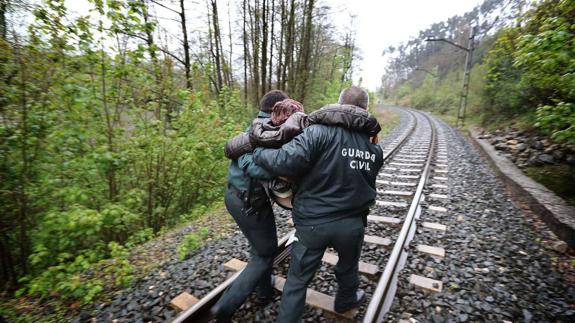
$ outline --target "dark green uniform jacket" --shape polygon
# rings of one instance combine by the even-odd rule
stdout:
[[[227,181],[228,179],[228,184],[233,186],[240,191],[247,191],[250,177],[261,179],[270,179],[274,177],[270,173],[254,164],[252,160],[252,154],[247,153],[232,161],[228,170]],[[257,118],[270,118],[269,114],[260,111]]]
[[[295,225],[312,225],[329,222],[349,216],[358,216],[367,214],[376,197],[375,179],[383,163],[383,153],[380,146],[369,142],[369,135],[364,132],[356,132],[340,127],[315,124],[306,128],[303,133],[299,135],[279,149],[267,149],[257,148],[253,153],[254,162],[277,176],[284,176],[297,179],[298,189],[293,202],[293,217]]]

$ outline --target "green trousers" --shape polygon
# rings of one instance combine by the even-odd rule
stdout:
[[[335,303],[342,306],[356,302],[356,294],[359,284],[358,265],[365,229],[362,216],[345,218],[331,222],[312,226],[296,226],[296,235],[299,240],[294,242],[291,252],[291,261],[286,283],[283,290],[280,308],[277,322],[296,322],[300,321],[304,308],[307,287],[320,265],[324,253],[327,247],[332,247],[338,252],[339,260],[335,268],[335,273],[338,285]]]
[[[246,267],[221,297],[217,304],[219,310],[216,316],[217,320],[224,322],[230,320],[237,309],[241,306],[251,293],[255,290],[260,297],[271,297],[273,291],[273,287],[271,283],[271,277],[274,259],[277,253],[277,235],[273,210],[269,202],[261,204],[258,208],[258,215],[247,216],[242,213],[243,203],[235,194],[228,190],[225,196],[225,205],[228,210],[249,242],[251,249],[251,258]]]

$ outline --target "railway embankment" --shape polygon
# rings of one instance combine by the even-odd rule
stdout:
[[[476,128],[472,127],[468,130],[471,140],[479,149],[493,167],[498,175],[504,182],[515,198],[529,206],[531,210],[545,221],[556,235],[571,247],[575,247],[575,207],[568,205],[567,202],[543,185],[537,182],[522,172],[519,167],[526,167],[531,164],[553,163],[563,160],[567,163],[575,163],[575,155],[566,153],[571,151],[572,147],[558,145],[554,147],[542,140],[520,142],[516,139],[509,139],[503,136],[495,137],[483,134]],[[519,157],[513,154],[518,152]]]

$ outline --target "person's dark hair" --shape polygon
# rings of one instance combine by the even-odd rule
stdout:
[[[369,97],[367,92],[363,89],[357,86],[351,86],[341,91],[339,98],[339,104],[353,105],[365,109],[367,109],[369,102]]]
[[[295,100],[291,99],[285,99],[275,104],[271,112],[271,116],[272,124],[276,126],[283,124],[293,113],[300,112],[305,113],[303,105],[299,102]]]
[[[268,113],[271,113],[273,107],[276,103],[284,100],[285,99],[289,98],[283,91],[277,90],[271,90],[264,95],[260,101],[260,111]]]

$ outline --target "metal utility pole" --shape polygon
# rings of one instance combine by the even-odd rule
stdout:
[[[465,120],[466,108],[468,99],[470,76],[470,72],[472,64],[472,57],[475,45],[474,39],[478,27],[473,27],[470,32],[470,34],[467,47],[458,44],[446,39],[442,38],[435,38],[431,36],[426,39],[426,41],[441,41],[445,42],[462,50],[466,51],[466,56],[464,70],[463,84],[460,99],[457,115],[456,126],[457,128],[460,124],[463,128]]]

